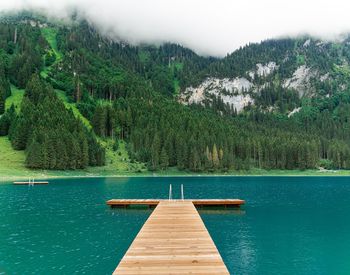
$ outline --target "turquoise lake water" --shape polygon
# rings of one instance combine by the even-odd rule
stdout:
[[[346,177],[183,177],[165,178],[150,177],[148,178],[115,178],[51,180],[49,185],[29,187],[25,186],[15,186],[9,183],[0,185],[0,274],[111,274],[145,221],[152,211],[145,209],[110,209],[105,205],[105,201],[112,198],[167,198],[169,183],[173,184],[174,198],[180,198],[180,183],[184,184],[186,198],[238,198],[245,199],[247,204],[239,210],[205,210],[199,211],[231,274],[273,275],[278,274],[350,274],[350,178]]]

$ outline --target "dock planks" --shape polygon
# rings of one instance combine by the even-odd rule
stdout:
[[[244,200],[238,199],[202,199],[192,200],[188,199],[190,200],[173,200],[179,202],[184,201],[191,202],[196,206],[235,206],[239,207],[239,206],[244,204],[245,202]],[[132,205],[140,205],[155,206],[164,201],[168,201],[169,200],[153,199],[111,199],[106,202],[108,206],[115,207],[126,207]]]
[[[192,201],[171,201],[161,200],[136,237],[128,250],[115,270],[113,274],[183,274],[229,274],[227,269],[214,243],[209,234]]]

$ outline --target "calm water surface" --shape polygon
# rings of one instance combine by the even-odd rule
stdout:
[[[350,177],[224,177],[160,178],[150,178],[112,178],[51,180],[48,186],[14,186],[9,183],[0,185],[0,274],[111,274],[145,221],[151,212],[145,209],[111,210],[105,204],[106,200],[112,198],[167,198],[169,182],[173,184],[174,198],[180,198],[180,184],[184,182],[185,196],[193,198],[242,198],[248,202],[240,211],[204,210],[200,213],[226,264],[232,274],[272,275],[277,274],[350,274]]]

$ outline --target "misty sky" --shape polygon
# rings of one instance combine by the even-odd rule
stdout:
[[[250,42],[257,42],[269,38],[307,33],[329,39],[334,39],[341,33],[350,31],[350,1],[342,0],[321,0],[315,1],[307,0],[171,0],[35,0],[0,0],[0,11],[7,11],[25,9],[39,10],[46,13],[50,16],[64,18],[74,9],[78,10],[81,15],[109,36],[126,40],[134,44],[141,43],[154,43],[158,44],[166,41],[178,43],[195,50],[198,54],[222,56]]]

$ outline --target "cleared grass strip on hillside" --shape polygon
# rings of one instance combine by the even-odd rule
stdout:
[[[92,126],[88,119],[85,118],[80,112],[76,106],[76,104],[74,103],[69,102],[69,101],[64,91],[60,90],[55,90],[57,94],[57,95],[63,102],[66,108],[72,110],[75,117],[79,118],[88,129],[92,129]]]
[[[10,108],[12,104],[15,106],[17,113],[20,109],[21,103],[24,95],[24,91],[23,89],[19,89],[13,85],[11,85],[11,96],[6,99],[5,106],[6,110]]]
[[[64,58],[63,57],[62,53],[58,50],[57,41],[57,35],[58,31],[56,28],[52,28],[48,27],[46,28],[42,28],[41,31],[42,34],[45,38],[49,44],[52,50],[56,57],[56,59],[54,63],[50,66],[46,66],[40,73],[42,77],[46,78],[52,66],[52,65],[56,64],[62,60]]]

